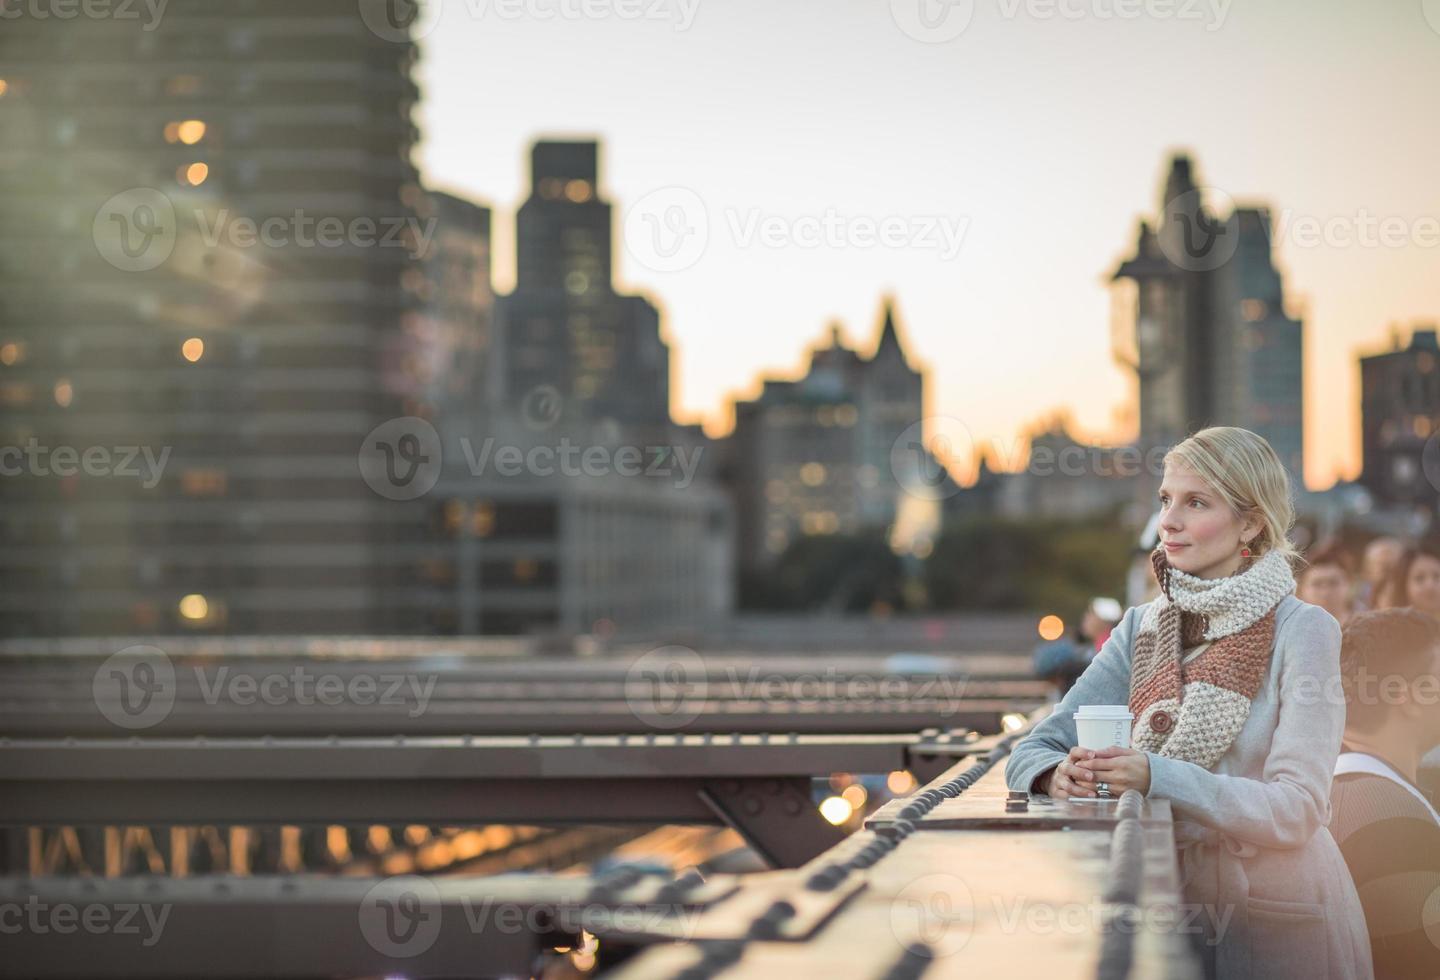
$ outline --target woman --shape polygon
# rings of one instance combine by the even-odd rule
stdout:
[[[1440,542],[1428,541],[1406,549],[1399,560],[1385,589],[1387,607],[1412,607],[1440,619]]]
[[[1203,913],[1189,918],[1204,935],[1190,935],[1208,978],[1372,978],[1366,920],[1347,867],[1328,829],[1330,786],[1346,720],[1344,698],[1325,695],[1339,686],[1340,630],[1332,615],[1295,597],[1289,531],[1294,515],[1286,472],[1268,442],[1248,430],[1217,426],[1197,433],[1168,452],[1160,493],[1160,541],[1152,560],[1162,591],[1156,599],[1129,609],[1105,646],[1058,707],[1016,746],[1006,765],[1007,784],[1062,799],[1120,795],[1128,789],[1171,801],[1185,903]],[[1130,749],[1079,749],[1072,713],[1083,704],[1128,704],[1135,716]]]

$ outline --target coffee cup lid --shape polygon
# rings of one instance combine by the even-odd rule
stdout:
[[[1128,718],[1133,717],[1127,705],[1083,705],[1073,714],[1078,718],[1095,718],[1099,719]]]

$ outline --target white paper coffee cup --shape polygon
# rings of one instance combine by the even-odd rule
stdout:
[[[1111,746],[1129,748],[1131,732],[1134,716],[1127,705],[1082,705],[1073,715],[1077,732],[1077,743],[1080,747],[1096,750]]]

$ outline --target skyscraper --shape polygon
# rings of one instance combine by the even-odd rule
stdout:
[[[1440,347],[1434,327],[1413,331],[1408,347],[1401,347],[1398,331],[1392,338],[1391,350],[1360,358],[1363,471],[1359,481],[1384,504],[1424,507],[1440,518],[1440,401]]]
[[[1282,275],[1273,263],[1268,209],[1236,206],[1227,216],[1216,215],[1203,187],[1197,186],[1188,156],[1174,157],[1163,187],[1159,221],[1141,222],[1134,252],[1115,271],[1116,355],[1136,373],[1139,385],[1141,451],[1172,445],[1199,429],[1211,425],[1234,425],[1254,430],[1270,442],[1296,482],[1303,486],[1303,323],[1288,316]],[[1154,486],[1142,489],[1148,499]]]
[[[516,215],[517,278],[515,291],[501,300],[497,311],[503,347],[503,398],[514,408],[536,389],[555,389],[567,420],[573,423],[613,422],[633,432],[660,434],[669,430],[669,348],[661,336],[659,311],[644,297],[618,294],[613,287],[612,206],[599,193],[599,145],[592,141],[569,142],[539,141],[531,148],[532,192]]]
[[[120,17],[8,17],[0,37],[0,145],[0,352],[0,446],[36,449],[17,474],[0,478],[0,630],[13,634],[387,631],[408,626],[395,589],[415,557],[396,546],[415,521],[404,506],[374,494],[357,475],[357,449],[377,423],[419,408],[397,331],[418,300],[401,285],[428,233],[415,212],[413,44],[383,37],[367,26],[352,0],[171,1],[159,26]]]
[[[797,536],[856,532],[864,528],[884,528],[895,521],[905,492],[892,470],[892,449],[905,430],[923,419],[923,375],[910,361],[899,336],[893,301],[886,299],[872,354],[867,357],[845,344],[839,325],[832,325],[828,344],[814,348],[808,372],[798,380],[765,379],[759,398],[735,403],[735,428],[730,440],[731,478],[736,498],[740,562],[747,571],[771,564]]]

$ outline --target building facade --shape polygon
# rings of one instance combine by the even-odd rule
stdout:
[[[1360,481],[1383,505],[1424,508],[1437,517],[1440,500],[1440,349],[1435,328],[1414,329],[1408,346],[1402,348],[1398,333],[1392,337],[1391,350],[1360,358],[1361,394],[1362,469]]]
[[[172,0],[159,30],[125,18],[8,17],[0,37],[0,155],[0,446],[36,448],[35,458],[0,483],[0,630],[29,635],[156,632],[386,632],[413,628],[419,621],[394,602],[412,559],[396,546],[413,533],[414,513],[371,492],[356,474],[356,453],[369,431],[384,421],[417,410],[418,388],[398,333],[418,299],[403,286],[428,233],[416,213],[414,45],[372,31],[350,0],[254,0],[233,4]]]
[[[736,499],[740,562],[745,569],[760,569],[772,563],[800,535],[845,533],[894,524],[906,493],[892,470],[892,449],[907,429],[923,420],[924,384],[922,372],[912,365],[900,339],[893,302],[886,300],[872,353],[867,357],[844,343],[839,326],[832,327],[828,345],[814,348],[806,375],[797,380],[765,379],[759,398],[734,403],[735,427],[727,448],[731,482]]]
[[[1229,424],[1254,430],[1270,441],[1298,487],[1303,485],[1303,322],[1288,315],[1283,279],[1272,258],[1270,214],[1265,208],[1237,207],[1224,216],[1213,213],[1205,199],[1206,189],[1196,185],[1189,157],[1175,156],[1165,181],[1158,222],[1141,222],[1134,251],[1114,272],[1115,353],[1138,377],[1141,450],[1173,445],[1202,427]],[[1148,499],[1159,480],[1152,475],[1139,490]]]
[[[669,429],[670,367],[669,348],[661,335],[659,310],[644,297],[616,293],[613,283],[613,217],[611,204],[602,198],[599,185],[599,144],[592,141],[538,141],[531,149],[531,194],[518,211],[516,222],[516,288],[500,301],[498,311],[503,363],[500,399],[516,409],[536,392],[550,392],[564,420],[579,424],[609,420],[630,430],[643,429],[658,435]]]

